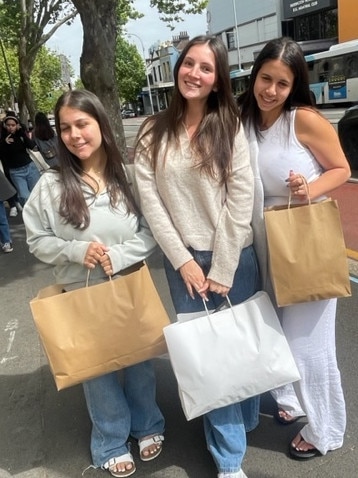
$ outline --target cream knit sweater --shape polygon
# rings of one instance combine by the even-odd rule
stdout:
[[[242,249],[252,244],[253,236],[251,225],[253,202],[253,175],[250,164],[248,144],[242,126],[235,138],[234,151],[232,162],[232,172],[225,186],[220,185],[218,181],[209,177],[194,166],[195,159],[190,148],[190,140],[184,128],[180,135],[179,144],[173,143],[168,145],[167,152],[165,137],[159,154],[157,170],[154,172],[150,165],[149,157],[144,153],[137,153],[135,160],[135,171],[141,202],[142,211],[157,242],[176,270],[193,258],[188,247],[201,251],[213,251],[212,266],[207,277],[230,288],[238,265]]]

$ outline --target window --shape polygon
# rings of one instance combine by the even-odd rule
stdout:
[[[305,41],[323,39],[338,37],[338,18],[337,9],[333,9],[314,14],[300,17],[297,17],[294,21],[295,41]]]
[[[236,48],[235,33],[232,29],[231,31],[227,31],[226,34],[227,44],[228,50],[232,50]]]

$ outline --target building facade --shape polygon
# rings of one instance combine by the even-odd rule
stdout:
[[[174,84],[173,79],[174,66],[181,52],[189,40],[189,35],[185,31],[175,36],[170,40],[156,43],[149,48],[149,56],[146,60],[146,65],[149,81],[149,86],[142,87],[142,97],[144,114],[150,114],[152,105],[153,112],[157,112],[167,107],[171,99]]]
[[[229,61],[232,70],[249,69],[258,53],[269,40],[283,35],[289,36],[300,43],[305,54],[326,50],[334,44],[358,38],[358,0],[213,0],[209,0],[207,10],[208,29],[209,33],[221,36],[229,51]]]
[[[306,55],[327,50],[333,45],[358,38],[358,0],[209,0],[207,8],[207,26],[209,34],[220,36],[228,49],[230,69],[233,75],[239,71],[249,69],[259,52],[266,43],[272,39],[281,36],[289,36],[299,42]],[[174,36],[171,40],[157,43],[150,48],[147,60],[147,69],[150,86],[143,87],[141,95],[145,114],[158,111],[167,107],[170,101],[173,88],[173,73],[175,64],[182,50],[189,40],[188,32],[181,32],[179,36]]]

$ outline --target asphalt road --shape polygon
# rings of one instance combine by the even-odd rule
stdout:
[[[39,289],[53,282],[51,268],[39,262],[28,253],[21,216],[10,220],[15,250],[10,254],[0,254],[0,381],[0,478],[12,476],[19,478],[80,478],[83,471],[90,463],[89,444],[90,426],[81,386],[77,386],[57,392],[36,332],[28,303],[37,293]],[[339,300],[337,324],[337,349],[347,403],[348,415],[348,425],[344,448],[304,463],[296,462],[287,457],[288,444],[303,424],[297,422],[289,426],[278,425],[272,417],[274,406],[269,394],[265,394],[262,399],[260,426],[248,435],[248,448],[243,467],[249,478],[299,478],[304,477],[323,478],[353,478],[357,477],[358,463],[357,443],[358,439],[358,397],[357,390],[358,378],[356,365],[358,361],[357,283],[352,281],[353,297]],[[187,422],[181,410],[175,380],[167,357],[155,360],[158,382],[158,400],[166,418],[166,437],[163,453],[156,461],[145,463],[137,460],[137,478],[216,478],[216,470],[211,458],[205,447],[201,418]],[[170,317],[174,320],[174,314],[161,264],[161,256],[159,252],[151,258],[150,267]],[[83,476],[90,478],[110,476],[106,471],[88,469]],[[133,443],[134,458],[138,458],[138,447]]]

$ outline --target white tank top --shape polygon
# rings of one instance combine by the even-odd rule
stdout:
[[[310,182],[316,179],[322,174],[322,168],[308,148],[304,147],[297,139],[294,126],[295,122],[296,108],[286,114],[282,114],[270,128],[261,132],[263,139],[258,141],[259,152],[258,159],[259,167],[264,189],[265,201],[265,206],[284,204],[288,202],[289,189],[285,180],[289,177],[290,170],[296,173],[300,173]]]

